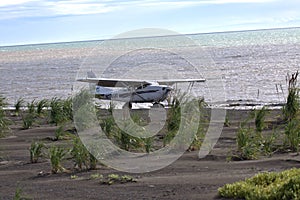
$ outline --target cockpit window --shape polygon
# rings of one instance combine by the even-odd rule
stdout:
[[[148,84],[144,84],[138,87],[137,88],[137,89],[141,89],[145,88],[150,85],[152,84],[146,83]]]

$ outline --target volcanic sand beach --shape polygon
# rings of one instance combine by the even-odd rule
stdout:
[[[13,116],[9,117],[15,122],[11,127],[11,133],[4,138],[0,138],[0,199],[13,199],[17,189],[22,189],[21,195],[31,199],[221,199],[218,195],[217,189],[227,183],[232,183],[246,178],[252,176],[257,173],[267,171],[280,171],[294,167],[300,167],[299,157],[294,153],[276,153],[271,157],[262,156],[257,160],[232,161],[228,162],[228,159],[232,150],[236,149],[236,133],[241,121],[247,118],[249,114],[250,110],[228,110],[227,115],[230,123],[229,127],[224,127],[220,138],[211,153],[204,158],[199,160],[197,156],[198,151],[186,152],[182,157],[166,168],[153,172],[141,174],[129,174],[138,180],[136,182],[122,183],[116,183],[111,185],[101,184],[99,180],[95,179],[90,179],[91,175],[99,173],[105,176],[112,173],[123,175],[127,173],[117,171],[101,165],[97,165],[97,170],[52,174],[49,159],[43,158],[37,163],[31,165],[30,161],[29,148],[33,140],[41,140],[48,145],[68,143],[68,141],[52,141],[46,138],[54,137],[56,126],[47,124],[35,125],[32,129],[22,130],[22,118]],[[272,131],[271,125],[277,123],[281,110],[271,110],[267,117],[266,121],[270,127],[266,131]],[[66,168],[72,167],[72,161],[67,160],[63,163]],[[71,178],[71,175],[76,175],[76,178]]]

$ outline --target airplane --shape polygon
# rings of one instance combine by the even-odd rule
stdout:
[[[97,78],[95,74],[91,71],[86,74],[89,75],[85,78],[77,79],[77,81],[90,83],[90,87],[94,87],[93,89],[95,92],[95,97],[100,99],[107,100],[114,100],[124,102],[128,102],[124,105],[128,105],[131,110],[132,106],[132,103],[152,103],[154,107],[155,105],[159,105],[163,106],[162,101],[166,100],[169,94],[173,89],[171,86],[176,83],[186,83],[205,82],[205,79],[180,79],[158,80],[147,80],[129,79]],[[117,89],[110,89],[112,88],[119,88]]]

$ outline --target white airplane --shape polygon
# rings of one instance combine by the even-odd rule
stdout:
[[[92,83],[91,87],[95,87],[95,97],[100,99],[121,101],[124,102],[128,102],[129,108],[132,108],[132,103],[144,103],[160,104],[165,100],[172,89],[170,86],[176,83],[184,83],[188,82],[192,84],[196,82],[205,82],[205,79],[180,79],[158,80],[149,80],[125,79],[98,78],[97,78],[93,72],[88,72],[88,77],[81,79],[77,79],[77,81]],[[114,87],[119,89],[110,89]]]

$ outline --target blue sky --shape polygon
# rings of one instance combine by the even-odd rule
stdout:
[[[131,1],[121,0],[54,0],[0,0],[0,46],[9,45],[40,43],[74,41],[104,39],[110,38],[118,34],[136,29],[149,28],[163,28],[182,33],[220,32],[224,31],[247,30],[271,28],[279,28],[300,26],[300,0],[204,0],[192,1],[166,0],[162,1],[152,0],[146,0],[142,1],[138,0]]]

